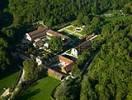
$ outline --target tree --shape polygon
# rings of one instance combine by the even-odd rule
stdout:
[[[124,7],[123,11],[127,14],[132,14],[132,3],[131,2],[127,4],[124,6]]]
[[[132,83],[129,83],[128,86],[128,92],[127,99],[125,100],[131,100],[132,98]]]
[[[0,48],[3,49],[8,47],[8,43],[2,38],[0,38]]]
[[[69,79],[69,80],[62,83],[57,89],[57,91],[56,91],[54,96],[58,99],[56,100],[79,100],[79,93],[81,92],[78,91],[80,88],[79,80],[77,79]]]
[[[0,49],[0,70],[4,71],[9,65],[9,59],[7,57],[7,52],[6,54],[5,50]]]
[[[100,18],[98,17],[93,17],[92,22],[91,20],[90,24],[86,24],[86,26],[84,30],[84,33],[91,34],[95,32],[95,33],[99,33],[100,22]]]
[[[25,60],[23,63],[23,67],[25,74],[24,75],[25,77],[23,78],[27,81],[33,80],[37,79],[38,75],[38,70],[36,62],[35,62],[32,60]]]
[[[85,25],[89,25],[90,24],[90,20],[88,16],[84,16],[82,20],[83,24]]]
[[[78,65],[76,64],[75,63],[72,69],[72,74],[78,76],[79,76],[81,71]]]
[[[0,70],[2,70],[2,71],[6,69],[8,67],[9,63],[9,61],[8,56],[6,50],[7,52],[6,48],[7,50],[8,45],[6,41],[2,38],[0,38]]]
[[[7,37],[12,38],[13,38],[14,34],[15,34],[15,30],[11,27],[4,27],[2,30],[2,31]]]
[[[59,37],[52,37],[49,42],[50,49],[55,52],[61,51],[62,49],[63,44],[61,38]]]

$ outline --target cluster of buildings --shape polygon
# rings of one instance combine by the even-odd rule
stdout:
[[[90,48],[90,44],[89,40],[87,41],[85,41],[81,43],[77,46],[74,48],[70,49],[70,54],[69,54],[66,52],[63,53],[59,55],[55,55],[57,56],[53,57],[54,59],[49,65],[45,65],[47,66],[47,71],[48,75],[57,79],[61,80],[65,78],[72,70],[73,66],[76,61],[78,57],[78,54],[84,50],[88,48]],[[48,41],[53,37],[61,38],[63,45],[64,46],[68,45],[71,41],[71,38],[58,32],[52,30],[45,26],[39,26],[36,30],[28,33],[26,33],[25,37],[28,41],[32,42],[33,46],[39,49],[48,49],[49,47]],[[37,62],[39,66],[40,65],[42,64],[42,60],[40,58],[36,57],[36,62]]]
[[[58,32],[52,30],[45,26],[39,26],[36,30],[28,33],[26,33],[25,38],[27,40],[32,43],[35,48],[42,49],[48,49],[49,47],[48,41],[53,37],[61,38],[61,40],[63,44],[63,46],[64,46],[68,45],[71,41],[71,38]],[[48,75],[58,79],[61,80],[68,74],[70,73],[68,72],[71,72],[73,64],[74,64],[74,61],[61,55],[56,55],[58,56],[54,57],[54,59],[51,64],[47,65],[47,71]],[[36,61],[38,64],[39,65],[43,64],[42,63],[41,57],[36,57]]]
[[[45,26],[39,26],[36,30],[28,33],[26,33],[25,37],[28,41],[32,42],[34,47],[41,49],[48,49],[49,47],[48,41],[53,37],[61,38],[61,40],[63,44],[63,46],[67,45],[71,40],[69,37],[64,35],[52,30]]]

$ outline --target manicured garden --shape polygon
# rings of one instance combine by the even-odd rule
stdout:
[[[22,100],[51,100],[51,96],[52,92],[55,88],[60,82],[60,81],[50,77],[47,77],[43,78],[37,81],[37,83],[33,84],[30,88],[26,90],[24,94],[20,97],[17,99]]]
[[[16,72],[14,73],[2,78],[0,78],[0,93],[1,95],[3,91],[4,93],[4,88],[13,87],[16,82],[17,78],[18,78],[19,72]]]
[[[74,36],[76,36],[80,38],[82,37],[84,33],[83,32],[83,28],[81,27],[77,27],[73,25],[68,25],[70,26],[67,26],[57,31],[61,32],[65,32]]]

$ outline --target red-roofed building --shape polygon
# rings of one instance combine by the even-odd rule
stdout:
[[[84,41],[84,42],[80,44],[75,48],[78,52],[78,54],[82,52],[87,49],[90,49],[91,47],[91,42],[89,41]]]
[[[52,36],[59,37],[60,37],[62,41],[64,46],[68,44],[70,41],[71,43],[71,39],[69,37],[58,32],[56,32],[52,30],[49,30],[46,32],[47,36],[52,37]]]
[[[53,37],[51,36],[61,37],[61,34],[52,30],[48,30],[46,33],[47,35]]]
[[[48,29],[48,28],[43,26],[39,26],[37,30],[27,33],[26,34],[26,39],[30,41],[33,41],[37,39],[42,38],[45,36]]]
[[[58,56],[54,59],[58,61],[54,62],[55,63],[51,65],[48,69],[48,75],[57,79],[62,80],[64,78],[65,78],[66,75],[70,72],[71,72],[74,62],[74,61],[71,60],[61,55]]]
[[[50,68],[48,68],[48,75],[57,79],[61,80],[67,75],[63,73],[58,70]]]
[[[62,41],[63,45],[64,46],[65,46],[72,41],[71,40],[69,37],[62,34],[54,31],[50,29],[49,29],[45,26],[46,27],[42,26],[39,26],[37,29],[37,30],[27,33],[26,33],[25,37],[27,40],[35,42],[34,45],[38,45],[35,43],[38,43],[42,41],[40,40],[45,38],[46,39],[51,39],[51,37],[60,37]]]
[[[67,73],[71,72],[74,62],[74,61],[71,60],[61,55],[60,56],[59,54],[58,59],[61,64],[61,66],[60,67],[62,72]]]

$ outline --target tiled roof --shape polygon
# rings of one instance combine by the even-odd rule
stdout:
[[[63,63],[62,69],[64,69],[66,73],[70,72],[71,71],[73,66],[72,66],[74,62],[74,61],[71,60],[63,56],[59,55],[59,61]]]
[[[60,80],[62,80],[65,76],[65,74],[55,69],[49,68],[48,69],[48,75],[56,78]]]
[[[39,26],[37,30],[33,31],[28,33],[29,35],[32,39],[33,40],[38,39],[36,38],[40,38],[46,35],[46,31],[49,29],[47,27]]]
[[[73,61],[61,55],[57,56],[59,57],[60,62],[64,62],[69,64],[72,63],[73,63]]]
[[[52,30],[48,30],[46,33],[48,34],[46,35],[57,36],[61,36],[61,34]]]
[[[84,41],[84,42],[80,44],[75,48],[80,52],[82,52],[82,51],[91,47],[90,42],[91,41]]]

